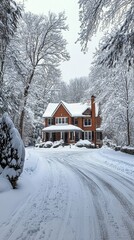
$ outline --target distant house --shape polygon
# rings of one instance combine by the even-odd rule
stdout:
[[[44,124],[45,126],[42,131],[42,135],[43,141],[49,141],[47,140],[56,141],[63,139],[64,143],[68,144],[77,142],[80,139],[86,139],[90,141],[96,145],[101,146],[102,144],[102,132],[100,128],[101,120],[100,116],[99,115],[99,108],[97,103],[95,103],[95,98],[96,97],[92,96],[90,101],[86,103],[67,103],[63,101],[62,101],[58,103],[49,103],[43,115],[44,120]]]

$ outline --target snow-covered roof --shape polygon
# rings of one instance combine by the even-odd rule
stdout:
[[[82,116],[84,111],[88,108],[90,107],[91,109],[91,104],[87,103],[67,103],[62,101],[62,102],[65,107],[69,112],[71,116],[75,117]]]
[[[43,115],[43,117],[51,117],[53,113],[59,104],[57,103],[49,103]]]
[[[67,131],[84,131],[82,129],[76,126],[69,124],[63,124],[65,125],[59,124],[61,125],[52,125],[48,127],[43,128],[43,131],[48,132],[55,132],[64,131],[62,132]]]
[[[101,128],[96,128],[96,131],[99,131],[97,132],[101,131],[102,133],[103,129]]]
[[[84,103],[67,103],[63,101],[59,102],[61,103],[49,103],[43,115],[43,117],[52,117],[57,110],[60,105],[62,104],[70,115],[70,116],[74,117],[78,117],[83,116],[83,112],[86,111],[87,108],[91,108],[91,102],[87,103],[88,102]],[[96,116],[98,116],[98,105],[99,104],[95,103],[96,111]]]

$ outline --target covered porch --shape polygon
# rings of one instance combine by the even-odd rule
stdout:
[[[45,141],[52,141],[52,142],[61,140],[61,139],[63,140],[65,144],[75,143],[76,142],[80,139],[82,138],[82,134],[83,130],[80,128],[76,126],[69,124],[65,124],[67,125],[52,125],[48,127],[45,127],[42,131],[42,140]]]

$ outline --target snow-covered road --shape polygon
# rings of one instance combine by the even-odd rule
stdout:
[[[27,158],[24,171],[19,182],[19,188],[16,190],[7,190],[0,193],[0,224],[0,240],[89,240],[134,240],[134,157],[127,154],[121,153],[108,149],[80,149],[76,148],[46,149],[28,149],[27,151]]]

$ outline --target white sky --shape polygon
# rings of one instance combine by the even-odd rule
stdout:
[[[30,11],[34,13],[47,15],[49,11],[57,13],[64,11],[65,11],[67,18],[67,22],[66,22],[69,26],[69,31],[67,31],[64,35],[68,43],[67,48],[68,51],[70,55],[70,60],[62,63],[61,66],[62,76],[62,80],[66,82],[70,82],[68,81],[76,77],[78,78],[84,76],[88,76],[90,69],[91,64],[93,55],[93,53],[95,50],[95,46],[97,46],[98,40],[95,36],[92,41],[89,45],[89,49],[87,54],[82,53],[81,51],[81,47],[79,43],[75,44],[75,40],[76,41],[78,37],[79,27],[80,24],[78,20],[79,16],[78,15],[79,11],[78,4],[77,5],[78,0],[65,0],[67,1],[61,0],[26,0],[25,3],[26,11]]]

